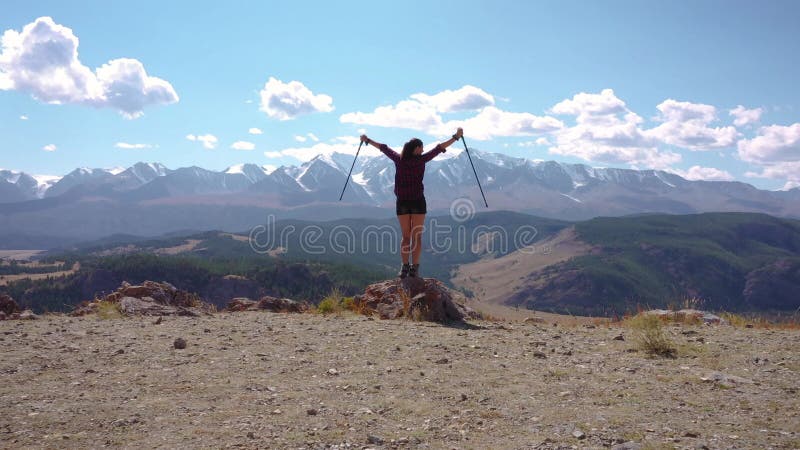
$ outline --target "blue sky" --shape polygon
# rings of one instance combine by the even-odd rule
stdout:
[[[471,147],[518,156],[602,166],[668,169],[696,179],[735,179],[770,189],[800,187],[800,67],[796,61],[800,50],[800,1],[686,1],[522,2],[518,1],[358,2],[177,2],[32,1],[3,3],[0,30],[4,33],[0,62],[0,167],[40,174],[62,174],[76,167],[124,167],[139,161],[157,161],[173,168],[195,165],[216,170],[244,162],[273,166],[298,163],[320,152],[355,151],[360,129],[376,139],[395,146],[416,135],[430,146],[462,125]],[[70,52],[77,41],[77,58]]]

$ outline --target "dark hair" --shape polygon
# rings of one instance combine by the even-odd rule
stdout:
[[[405,144],[402,152],[401,159],[405,160],[411,158],[413,155],[414,150],[418,147],[423,145],[423,142],[417,138],[413,138]]]

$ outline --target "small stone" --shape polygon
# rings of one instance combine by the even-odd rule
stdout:
[[[375,445],[381,445],[385,442],[384,441],[381,437],[373,435],[369,435],[367,438],[367,442],[370,444]]]
[[[434,363],[439,364],[446,364],[450,361],[446,358],[441,358]]]
[[[625,340],[623,335],[621,334],[614,337],[613,340],[623,341]]]
[[[534,357],[541,359],[543,359],[547,358],[546,354],[540,351],[535,351],[533,354]]]
[[[256,438],[255,433],[251,431],[247,433],[247,437],[251,439],[255,439]]]
[[[187,345],[186,341],[182,338],[176,338],[174,341],[173,345],[175,349],[185,349]]]
[[[577,429],[572,432],[572,436],[578,439],[583,439],[587,436],[579,429]]]
[[[465,401],[469,398],[468,397],[467,395],[462,393],[461,396],[461,401]]]
[[[317,410],[313,408],[308,408],[306,412],[308,416],[314,416],[318,414],[318,412]]]
[[[339,372],[334,368],[332,368],[327,371],[327,373],[328,375],[335,376],[339,374]]]
[[[152,323],[155,325],[157,325],[162,323],[163,319],[162,315],[161,317],[160,315],[157,320]]]

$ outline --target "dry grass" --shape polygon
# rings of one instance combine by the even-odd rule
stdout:
[[[97,304],[97,317],[103,320],[115,319],[119,319],[123,317],[120,309],[118,303],[114,302],[106,301],[98,301]]]
[[[677,350],[674,344],[664,331],[663,326],[663,320],[657,316],[645,314],[639,314],[625,320],[624,325],[628,327],[632,330],[634,342],[638,349],[655,356],[674,357]]]

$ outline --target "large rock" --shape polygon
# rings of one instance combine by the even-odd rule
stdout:
[[[450,322],[460,322],[467,318],[479,318],[479,314],[465,305],[465,297],[459,292],[449,289],[441,282],[432,278],[409,277],[404,279],[393,279],[369,285],[363,295],[354,296],[354,303],[357,310],[370,314],[377,313],[381,319],[396,319],[402,317],[409,317],[414,319],[445,323]]]
[[[20,312],[20,310],[17,304],[13,299],[13,298],[6,294],[0,294],[0,312],[4,313],[5,316],[10,316],[13,314]]]
[[[682,309],[677,311],[656,309],[643,312],[647,315],[655,315],[662,318],[684,322],[688,320],[700,322],[707,324],[729,324],[726,320],[716,315],[709,312],[692,309]]]
[[[78,316],[97,312],[102,302],[115,304],[122,314],[128,316],[160,316],[165,315],[196,316],[213,312],[215,307],[205,302],[196,294],[181,290],[166,282],[161,283],[150,281],[146,281],[140,285],[135,285],[125,282],[114,292],[102,298],[89,302],[85,302],[74,311],[70,315]]]
[[[227,305],[226,310],[231,312],[244,311],[249,311],[266,310],[274,312],[304,312],[309,309],[309,305],[304,302],[300,302],[286,298],[279,298],[268,296],[264,296],[257,302],[247,298],[234,298]]]

